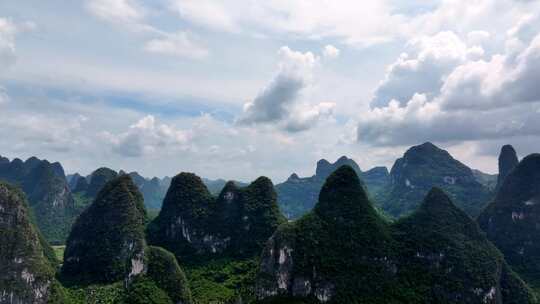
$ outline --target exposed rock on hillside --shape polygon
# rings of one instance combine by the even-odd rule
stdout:
[[[284,221],[278,209],[275,193],[271,181],[266,178],[260,178],[245,188],[237,188],[233,182],[228,182],[218,198],[213,197],[199,177],[190,173],[182,173],[173,178],[159,215],[150,225],[148,229],[148,235],[150,243],[166,248],[182,259],[197,259],[205,256],[222,255],[249,256],[258,253],[262,246],[278,225]]]
[[[145,254],[144,226],[146,221],[146,212],[144,208],[142,196],[136,187],[128,176],[123,175],[107,183],[99,193],[95,200],[79,217],[74,225],[68,240],[64,256],[64,263],[62,269],[63,276],[71,281],[87,283],[111,283],[121,280],[130,281],[134,276],[146,271]]]
[[[540,154],[533,154],[524,158],[517,166],[505,179],[492,203],[486,208],[478,218],[478,222],[489,238],[504,254],[509,264],[525,278],[529,278],[536,282],[540,279],[540,232],[539,228],[540,218]]]
[[[447,152],[428,142],[411,148],[399,159],[394,164],[390,173],[391,177],[391,182],[389,187],[381,197],[382,209],[391,215],[396,217],[413,212],[420,204],[424,196],[429,192],[432,187],[439,187],[448,193],[457,206],[472,216],[478,215],[490,197],[490,191],[477,181],[471,169],[455,159]]]
[[[32,157],[24,162],[18,158],[10,162],[7,158],[3,158],[0,162],[0,179],[20,187],[25,193],[28,198],[29,204],[33,212],[37,225],[47,240],[53,243],[64,243],[74,218],[76,215],[73,198],[67,184],[62,166],[58,163],[50,163],[46,160],[42,160]]]
[[[269,240],[263,252],[260,272],[257,282],[257,294],[260,299],[279,299],[280,303],[293,303],[292,299],[305,299],[309,302],[350,303],[530,303],[535,299],[525,284],[508,269],[500,253],[483,235],[473,220],[455,206],[441,190],[435,189],[430,191],[418,211],[409,217],[390,225],[383,221],[372,206],[354,170],[347,165],[336,170],[328,179],[321,191],[319,201],[313,211],[297,221],[283,225]]]
[[[515,149],[510,145],[506,145],[501,148],[501,150],[498,161],[499,172],[496,189],[498,191],[503,184],[504,180],[513,169],[518,165],[519,161]]]
[[[0,182],[0,303],[17,303],[15,304],[61,302],[61,288],[54,276],[54,264],[46,258],[45,252],[51,250],[47,243],[40,238],[39,233],[31,222],[24,194],[10,185]]]

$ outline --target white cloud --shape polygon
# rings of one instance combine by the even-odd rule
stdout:
[[[280,60],[277,73],[267,86],[260,92],[254,100],[245,104],[243,110],[242,114],[236,122],[241,125],[266,124],[273,124],[288,132],[295,132],[307,130],[312,127],[321,120],[331,117],[335,107],[335,103],[331,102],[324,102],[317,104],[307,101],[303,93],[312,86],[313,73],[316,66],[320,61],[319,57],[310,52],[304,53],[292,50],[288,47],[284,46],[279,51]]]
[[[424,70],[416,68],[421,60],[416,60],[409,65],[403,64],[407,59],[399,60],[399,66],[414,67],[406,70],[407,78],[417,79],[416,83],[399,90],[394,89],[375,104],[371,110],[362,114],[358,127],[358,140],[376,145],[398,145],[413,144],[427,140],[443,142],[469,140],[507,139],[526,136],[538,136],[540,129],[539,115],[535,110],[540,102],[540,90],[537,85],[540,81],[540,32],[533,36],[529,33],[524,35],[523,31],[513,29],[508,32],[508,40],[518,41],[519,48],[506,48],[506,52],[492,55],[488,60],[474,58],[471,54],[471,49],[462,44],[453,44],[460,46],[436,52],[445,56],[432,56],[431,67],[442,64],[448,68],[427,75]],[[427,87],[423,81],[429,81],[430,77],[440,80],[437,86]],[[446,58],[457,58],[450,66],[444,65]],[[395,63],[389,70],[390,77],[396,74]],[[516,28],[522,28],[524,24],[521,20]],[[413,94],[412,98],[406,99],[406,94]]]
[[[208,50],[193,42],[189,37],[188,33],[184,32],[177,32],[179,33],[170,34],[163,38],[152,39],[146,43],[144,49],[148,52],[154,53],[174,56],[185,57],[196,59],[200,59],[205,58],[208,54]]]
[[[142,34],[149,34],[154,37],[143,43],[143,48],[146,52],[170,56],[183,57],[193,59],[200,59],[208,56],[208,50],[197,42],[185,31],[170,32],[159,28],[149,23],[147,19],[148,12],[144,6],[134,0],[88,0],[86,8],[94,15],[101,19],[111,23],[116,24],[129,31]]]
[[[416,93],[425,94],[430,96],[438,92],[443,84],[444,79],[455,67],[464,62],[471,57],[478,58],[479,49],[475,48],[471,49],[453,32],[445,31],[432,36],[425,36],[417,38],[411,41],[410,44],[413,49],[413,54],[403,53],[389,68],[384,80],[379,85],[375,91],[374,96],[371,102],[372,106],[378,107],[387,105],[392,100],[394,100],[405,103]]]
[[[0,18],[0,73],[15,63],[16,59],[15,50],[15,36],[17,29],[16,25],[8,19]]]
[[[173,0],[170,5],[171,9],[175,11],[183,18],[193,23],[202,25],[215,30],[233,32],[238,31],[238,27],[233,18],[229,13],[226,8],[221,2],[208,0]]]
[[[96,16],[111,23],[116,23],[132,25],[142,22],[146,14],[144,8],[134,0],[88,0],[85,5],[89,11]]]
[[[340,52],[341,51],[332,45],[326,45],[323,50],[323,56],[325,57],[332,58],[336,58],[339,56]]]
[[[481,30],[476,30],[468,33],[467,34],[467,41],[469,45],[476,45],[480,46],[481,45],[488,40],[491,36],[489,32]]]
[[[166,124],[157,124],[153,115],[147,115],[134,124],[130,126],[127,131],[117,134],[112,134],[106,131],[101,133],[102,138],[110,142],[113,146],[113,151],[127,157],[140,157],[146,154],[152,153],[159,149],[185,149],[190,137],[189,133]]]
[[[238,122],[242,124],[267,123],[282,121],[288,117],[291,106],[297,101],[300,93],[311,81],[313,70],[318,60],[316,56],[310,52],[303,53],[291,50],[289,47],[283,46],[279,51],[280,60],[277,73],[271,81],[258,95],[253,101],[245,104],[243,113]]]
[[[325,119],[332,117],[336,104],[332,102],[323,102],[313,106],[308,104],[300,105],[293,111],[291,115],[291,119],[285,122],[284,129],[289,132],[297,132],[306,130],[311,128],[318,122]]]
[[[219,2],[183,0],[172,0],[171,9],[179,14],[181,18],[194,24],[204,26],[218,31],[241,32],[260,34],[274,33],[288,35],[298,35],[310,39],[317,39],[325,37],[338,37],[345,43],[358,46],[367,46],[389,41],[399,35],[400,27],[405,20],[404,16],[392,12],[393,7],[388,0],[361,3],[318,0],[314,1],[285,1],[281,0],[261,1],[252,1],[228,0]]]

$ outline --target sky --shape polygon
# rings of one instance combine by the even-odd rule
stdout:
[[[206,177],[249,181],[264,174],[278,184],[294,172],[304,177],[314,174],[316,161],[322,158],[334,161],[342,155],[355,159],[363,170],[382,165],[388,167],[410,147],[431,140],[465,164],[489,173],[497,173],[497,156],[502,144],[513,144],[520,157],[540,150],[540,1],[514,0],[380,0],[376,1],[314,0],[96,0],[64,1],[4,0],[0,4],[0,155],[10,158],[35,156],[61,162],[68,173],[88,174],[100,166],[139,172],[146,176],[172,176],[185,170]]]

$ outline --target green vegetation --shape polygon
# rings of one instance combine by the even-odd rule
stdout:
[[[488,238],[503,252],[507,261],[512,267],[516,271],[535,288],[540,288],[540,232],[537,227],[540,220],[540,154],[533,154],[524,158],[508,175],[504,180],[494,200],[478,217],[478,223],[487,234]]]
[[[24,162],[19,159],[15,159],[11,162],[7,159],[3,159],[0,163],[0,179],[18,187],[23,190],[28,199],[30,210],[33,220],[47,241],[53,244],[60,244],[64,243],[76,213],[74,209],[73,200],[66,181],[62,167],[59,163],[52,163],[32,157]]]
[[[67,246],[63,245],[59,245],[55,246],[52,246],[53,251],[54,249],[54,254],[57,260],[61,263],[63,263],[64,257],[65,247]]]
[[[259,258],[241,259],[222,258],[203,263],[193,264],[189,264],[185,266],[190,286],[192,291],[194,303],[199,304],[224,303],[236,303],[237,299],[242,299],[243,303],[251,303],[254,299],[254,284],[259,262]]]
[[[0,303],[46,303],[53,299],[59,303],[63,301],[61,287],[54,278],[55,268],[57,262],[50,247],[40,234],[31,221],[25,196],[22,191],[8,184],[0,182],[0,291]]]
[[[190,173],[182,173],[173,178],[172,182],[159,215],[148,227],[148,235],[149,243],[168,249],[172,252],[182,261],[190,262],[201,261],[217,257],[236,257],[240,258],[251,257],[259,253],[265,242],[275,230],[279,224],[285,221],[278,208],[275,193],[271,181],[264,177],[259,178],[247,187],[239,188],[232,182],[227,183],[218,198],[213,197],[199,177]]]
[[[279,205],[284,214],[291,219],[295,219],[300,217],[310,211],[315,205],[317,201],[319,193],[326,179],[330,174],[343,165],[350,165],[358,175],[362,177],[370,191],[371,196],[375,198],[386,187],[389,182],[389,175],[388,170],[384,167],[377,167],[362,173],[359,166],[352,159],[342,156],[333,164],[324,159],[318,161],[315,175],[311,177],[301,178],[297,175],[293,174],[283,183],[276,185],[276,190],[278,197]]]
[[[403,157],[396,161],[391,171],[391,182],[387,189],[381,192],[377,198],[383,210],[392,216],[397,217],[412,213],[420,204],[432,187],[438,187],[444,190],[460,208],[472,216],[478,215],[492,195],[488,188],[478,182],[471,169],[455,159],[446,151],[441,149],[430,143],[426,143],[410,148]]]
[[[133,260],[137,261],[141,260],[145,244],[144,235],[144,227],[146,220],[146,212],[144,208],[142,196],[127,174],[123,175],[106,184],[99,193],[96,199],[79,217],[73,227],[66,246],[62,275],[68,282],[91,283],[109,283],[125,279],[132,269]]]
[[[103,167],[96,170],[91,174],[91,178],[87,188],[84,195],[92,199],[96,198],[98,194],[101,190],[108,182],[112,180],[118,176],[117,172],[111,169]]]
[[[309,303],[327,299],[332,303],[483,303],[485,299],[507,303],[532,303],[536,300],[523,282],[508,269],[500,253],[485,237],[473,220],[453,204],[445,193],[438,189],[431,190],[418,210],[410,216],[390,225],[379,217],[352,168],[345,166],[340,168],[330,176],[321,191],[318,203],[312,212],[295,222],[281,226],[268,243],[263,253],[260,272],[257,281],[257,294],[259,298],[272,299],[274,294],[280,300],[275,303],[291,303],[300,299]]]

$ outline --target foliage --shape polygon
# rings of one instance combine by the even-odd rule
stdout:
[[[308,212],[314,207],[317,201],[319,193],[327,177],[342,165],[348,165],[352,167],[358,175],[362,177],[370,191],[373,198],[376,198],[389,182],[389,175],[388,170],[384,167],[377,167],[367,171],[362,172],[358,165],[353,160],[343,156],[332,164],[323,159],[318,161],[315,175],[311,177],[301,178],[294,174],[290,176],[288,180],[275,186],[278,197],[279,205],[286,216],[291,219],[296,219]]]
[[[52,250],[31,221],[25,196],[22,191],[8,184],[0,182],[0,285],[1,294],[0,295],[0,302],[8,301],[16,303],[45,303],[49,296],[58,294],[54,291],[57,286],[54,276],[54,268],[57,262],[52,254]],[[56,298],[61,301],[61,294]]]
[[[74,225],[67,243],[62,271],[62,276],[66,282],[91,283],[102,283],[113,282],[124,279],[131,269],[132,259],[138,259],[145,246],[144,235],[144,226],[146,222],[146,212],[144,208],[142,196],[128,175],[123,175],[107,183],[99,193],[94,203],[81,214]]]
[[[192,301],[191,293],[188,282],[184,273],[178,264],[174,255],[162,248],[150,246],[148,249],[148,267],[146,276],[154,282],[163,290],[174,303],[191,303]]]
[[[395,217],[412,213],[420,204],[422,200],[432,187],[442,188],[460,208],[472,216],[478,215],[491,195],[490,191],[477,181],[471,169],[453,158],[447,151],[443,150],[428,142],[411,148],[405,153],[403,158],[397,159],[391,171],[391,182],[378,198],[384,211]]]
[[[257,286],[258,295],[264,298],[275,293],[284,300],[278,303],[287,303],[288,299],[298,301],[291,296],[303,297],[306,302],[317,302],[316,297],[331,294],[330,303],[480,303],[494,289],[502,302],[532,303],[535,299],[522,281],[507,269],[501,254],[485,237],[473,220],[466,214],[455,206],[444,192],[438,189],[431,190],[418,210],[410,216],[390,224],[381,219],[373,207],[353,170],[345,166],[335,171],[328,179],[321,192],[318,203],[312,212],[293,223],[281,226],[268,243],[264,251]],[[280,278],[288,278],[287,289],[279,287]]]
[[[192,173],[182,173],[173,178],[171,185],[164,201],[163,207],[159,215],[148,227],[147,231],[149,243],[168,249],[176,255],[182,261],[194,262],[222,256],[249,257],[259,253],[264,243],[277,227],[281,223],[285,221],[284,217],[280,214],[272,184],[269,179],[261,177],[245,188],[239,188],[232,182],[227,183],[218,198],[212,196],[200,178]]]
[[[245,303],[251,303],[254,299],[254,286],[259,260],[258,258],[240,259],[222,258],[202,263],[190,264],[185,267],[193,295],[194,303],[199,304],[224,303],[235,303],[239,298]]]
[[[104,186],[110,181],[117,177],[118,173],[110,168],[103,167],[96,170],[91,174],[91,178],[85,193],[86,196],[92,198],[96,198],[99,193]]]
[[[489,238],[504,254],[506,259],[512,268],[535,287],[540,287],[540,232],[537,227],[540,220],[540,154],[533,154],[524,158],[508,175],[504,180],[495,198],[482,213],[478,218],[478,222]]]
[[[59,163],[53,163],[33,157],[24,162],[19,159],[15,159],[11,162],[5,158],[0,164],[0,180],[3,180],[21,188],[27,196],[29,204],[35,223],[38,227],[47,241],[56,244],[64,243],[74,218],[76,214],[73,207],[73,200],[66,181],[62,167]]]

